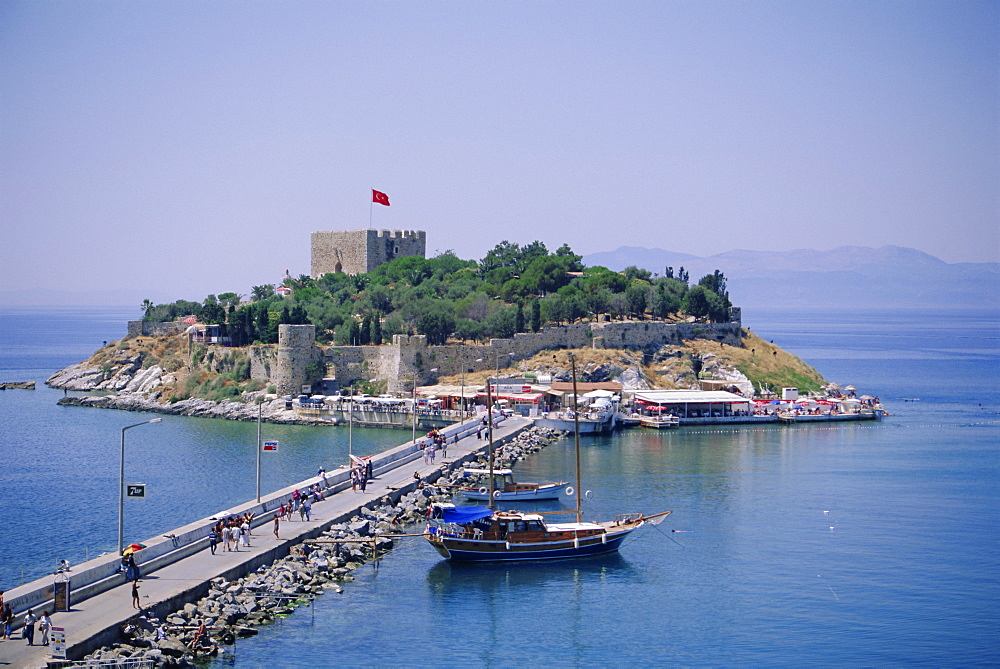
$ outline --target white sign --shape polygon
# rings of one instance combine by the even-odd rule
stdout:
[[[52,657],[55,659],[66,659],[66,644],[65,629],[61,627],[56,627],[54,626],[50,628],[50,638],[52,645]]]
[[[494,384],[491,390],[495,393],[507,393],[516,394],[531,393],[531,386],[523,384]]]
[[[278,452],[279,441],[263,441],[263,451],[269,451]]]

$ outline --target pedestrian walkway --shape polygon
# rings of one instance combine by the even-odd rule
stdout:
[[[349,519],[372,500],[388,494],[395,499],[416,488],[417,482],[413,475],[416,471],[422,480],[433,481],[454,463],[468,461],[485,448],[487,440],[478,440],[473,432],[455,444],[448,443],[448,455],[433,465],[425,464],[422,457],[403,461],[390,470],[381,472],[369,483],[366,493],[354,492],[348,487],[312,505],[312,521],[293,520],[280,522],[279,540],[272,533],[271,514],[252,530],[251,548],[227,552],[220,545],[213,556],[206,541],[204,548],[183,559],[143,575],[140,585],[140,597],[143,608],[160,618],[207,594],[212,579],[219,577],[233,580],[288,554],[291,548],[305,540],[316,537],[331,526]],[[98,648],[118,640],[122,626],[137,613],[132,604],[130,584],[126,583],[83,601],[73,601],[71,611],[52,614],[52,625],[65,629],[68,659],[78,659]],[[26,640],[16,639],[0,641],[0,666],[23,667],[46,667],[52,647],[28,646]],[[530,426],[530,421],[516,417],[499,424],[494,433],[496,442],[505,440]]]

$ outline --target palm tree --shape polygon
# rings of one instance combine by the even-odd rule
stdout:
[[[148,299],[144,299],[142,303],[141,308],[144,314],[144,317],[148,317],[155,306],[153,302]]]

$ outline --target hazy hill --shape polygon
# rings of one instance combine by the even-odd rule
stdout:
[[[928,307],[933,308],[1000,307],[1000,263],[948,263],[916,249],[892,246],[878,248],[846,246],[826,251],[806,249],[783,252],[735,250],[707,257],[700,257],[658,249],[621,247],[614,251],[594,253],[583,257],[585,265],[602,265],[618,271],[632,264],[663,275],[667,266],[674,266],[675,273],[682,265],[690,274],[692,282],[716,269],[721,270],[729,280],[730,295],[734,304],[750,307],[813,306],[840,308]]]

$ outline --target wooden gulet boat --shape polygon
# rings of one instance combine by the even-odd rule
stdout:
[[[569,482],[538,483],[532,482],[515,482],[511,469],[500,469],[495,471],[476,469],[464,469],[464,476],[489,476],[493,478],[493,493],[488,485],[466,485],[460,486],[455,489],[468,499],[479,501],[488,501],[491,494],[493,499],[499,502],[510,501],[529,501],[558,499],[570,485]]]
[[[430,519],[423,536],[446,559],[462,561],[510,561],[555,559],[592,556],[617,551],[627,536],[646,523],[658,524],[672,512],[666,511],[647,516],[640,513],[622,514],[608,522],[583,522],[580,491],[567,488],[566,493],[576,495],[576,522],[549,523],[544,514],[494,510],[494,476],[490,475],[488,491],[489,507],[467,506],[457,507],[452,504],[437,504],[432,507]],[[494,472],[492,414],[488,411],[489,473]],[[577,425],[574,434],[577,488],[580,482],[580,462],[579,429]],[[571,356],[575,405],[576,389],[575,357]],[[487,405],[492,404],[487,382]]]

